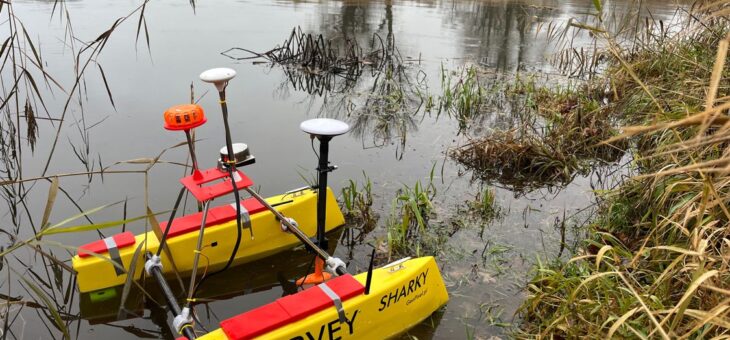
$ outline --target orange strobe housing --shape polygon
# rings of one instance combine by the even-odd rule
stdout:
[[[189,130],[203,125],[207,121],[202,107],[196,104],[183,104],[171,107],[164,112],[164,128],[168,130]]]

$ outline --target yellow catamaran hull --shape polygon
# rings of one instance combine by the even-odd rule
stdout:
[[[72,260],[73,266],[77,273],[77,281],[80,292],[85,293],[122,285],[126,282],[130,268],[134,268],[134,279],[138,280],[142,275],[145,260],[144,251],[155,253],[160,245],[156,232],[150,231],[136,236],[134,245],[118,249],[120,263],[115,265],[107,253],[84,257],[75,256]],[[250,216],[250,223],[255,235],[254,239],[250,238],[247,229],[242,230],[243,235],[233,265],[253,261],[301,244],[295,236],[282,230],[281,225],[270,211],[261,211]],[[317,192],[311,188],[268,198],[267,202],[272,205],[285,216],[294,219],[302,231],[312,238],[316,235],[316,210]],[[237,237],[237,224],[235,220],[205,227],[202,252],[203,257],[199,269],[206,267],[210,271],[223,267],[229,259]],[[197,244],[198,230],[194,230],[187,233],[167,239],[168,252],[162,252],[161,257],[164,275],[173,275],[175,267],[183,276],[192,270],[194,252]],[[330,231],[344,224],[344,218],[332,192],[328,187],[325,231]],[[173,267],[169,255],[175,259]]]
[[[448,302],[448,294],[439,270],[433,257],[422,257],[388,265],[373,271],[371,287],[369,295],[361,294],[341,302],[345,312],[345,322],[340,321],[338,312],[335,307],[329,307],[292,323],[283,326],[256,337],[256,339],[287,339],[291,340],[320,339],[379,339],[392,337],[401,333],[418,324]],[[199,338],[206,340],[224,340],[232,339],[222,327]],[[367,273],[355,275],[354,279],[365,285]]]

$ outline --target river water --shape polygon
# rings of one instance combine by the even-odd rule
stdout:
[[[460,133],[458,122],[444,115],[416,113],[404,133],[385,134],[374,121],[359,121],[331,105],[339,96],[313,94],[292,85],[281,67],[228,58],[220,53],[234,46],[264,53],[285,40],[294,28],[335,39],[355,39],[366,49],[374,34],[394,37],[395,45],[414,76],[430,94],[441,94],[441,69],[454,70],[465,64],[478,64],[497,78],[510,79],[516,73],[539,73],[549,81],[565,81],[549,58],[560,46],[546,36],[549,25],[564,28],[568,21],[592,22],[593,1],[355,1],[333,2],[282,1],[198,1],[193,8],[186,0],[151,1],[145,8],[142,34],[137,35],[140,12],[136,12],[115,29],[101,53],[91,62],[81,87],[82,96],[71,101],[47,174],[83,172],[122,161],[157,156],[162,150],[184,140],[184,135],[162,129],[162,114],[167,107],[190,101],[190,84],[210,118],[197,132],[198,161],[204,168],[214,165],[225,139],[214,88],[197,80],[201,71],[214,67],[231,67],[239,73],[227,88],[233,142],[247,142],[258,161],[244,169],[265,196],[304,186],[313,175],[316,159],[307,136],[298,129],[300,121],[321,116],[337,117],[357,126],[357,130],[333,140],[329,159],[340,168],[330,175],[330,184],[338,194],[349,178],[362,183],[364,172],[373,183],[374,209],[380,216],[378,227],[350,246],[340,244],[334,252],[348,261],[353,272],[365,270],[370,247],[385,238],[383,226],[398,188],[427,180],[435,164],[435,222],[462,221],[438,256],[452,300],[444,310],[406,334],[420,338],[483,338],[506,336],[515,311],[524,297],[522,290],[537,256],[549,260],[560,254],[559,220],[590,208],[595,199],[593,190],[612,186],[608,174],[617,169],[617,165],[602,166],[564,186],[520,192],[499,183],[482,183],[446,155],[448,151],[499,123],[508,112],[497,112],[466,134]],[[54,8],[54,1],[13,1],[13,10],[41,51],[45,70],[68,91],[73,83],[74,54],[141,3],[140,1],[68,1]],[[142,174],[111,174],[60,178],[60,183],[69,196],[59,195],[50,219],[54,223],[79,212],[72,201],[84,209],[127,200],[93,215],[93,221],[114,220],[144,214],[146,203],[154,211],[170,210],[184,170],[178,166],[158,163],[149,173],[147,193]],[[284,293],[277,272],[297,273],[310,257],[295,251],[226,274],[206,284],[216,300],[197,307],[202,323],[210,329],[223,319],[275,299]],[[49,294],[63,311],[73,338],[172,337],[166,326],[172,319],[160,309],[129,307],[140,316],[114,322],[115,310],[81,309],[78,295],[66,300],[62,289]],[[60,337],[47,318],[34,308],[13,306],[10,338],[39,338]],[[604,1],[604,9],[620,19],[626,12],[667,22],[676,20],[677,4],[660,1],[622,1]],[[34,152],[23,152],[23,178],[41,176],[59,122],[41,119],[39,141]],[[466,204],[487,184],[496,186],[496,200],[504,215],[495,221],[459,220]],[[29,213],[19,216],[20,237],[32,235],[28,215],[41,220],[49,184],[42,180],[33,186],[27,199]],[[59,119],[67,96],[61,90],[40,84],[49,116]],[[21,250],[8,264],[23,274],[25,265],[43,274],[43,259]],[[52,236],[50,240],[74,246],[98,239],[97,233]],[[0,283],[0,291],[28,298],[33,294],[12,277]],[[186,162],[187,149],[179,148],[165,152],[162,161]],[[591,48],[593,41],[584,32],[573,37],[573,46]],[[68,252],[56,247],[52,254],[65,261],[71,257]],[[567,224],[580,225],[589,215],[577,214]],[[112,169],[142,169],[146,165],[118,164]],[[146,227],[141,223],[131,223],[126,229],[139,233]],[[3,225],[14,225],[10,211],[3,213]],[[115,103],[110,104],[102,72]],[[354,93],[353,106],[363,101]],[[66,13],[72,26],[71,39]],[[329,109],[320,109],[327,100]]]

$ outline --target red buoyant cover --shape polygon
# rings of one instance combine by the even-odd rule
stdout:
[[[89,256],[93,253],[101,254],[108,251],[106,244],[103,239],[83,245],[78,248],[78,253],[79,257],[84,258]],[[117,234],[112,236],[116,244],[118,249],[126,247],[135,244],[136,241],[134,235],[128,231],[123,233]]]
[[[315,286],[298,293],[278,299],[274,302],[225,320],[220,323],[221,328],[229,339],[241,340],[254,338],[267,333],[285,325],[301,320],[326,308],[335,306],[333,302],[319,287]],[[364,286],[350,275],[348,274],[331,279],[325,283],[337,294],[343,302],[364,292]]]
[[[196,213],[177,218],[173,220],[172,227],[168,233],[168,237],[171,238],[194,231],[198,231],[202,222],[203,213]],[[206,221],[206,227],[216,225],[236,219],[237,210],[234,205],[227,204],[209,209]],[[242,205],[250,215],[266,210],[264,206],[254,198],[249,198],[241,201]],[[161,230],[166,230],[169,223],[165,221],[160,223]]]

